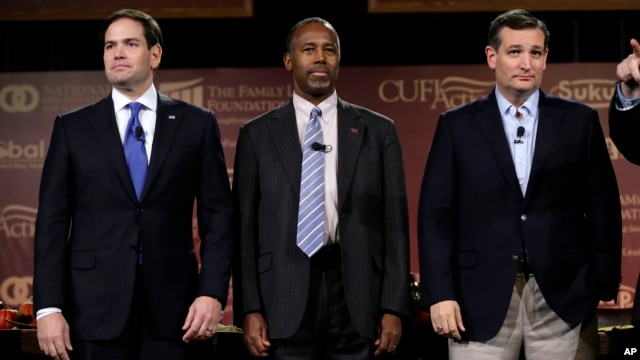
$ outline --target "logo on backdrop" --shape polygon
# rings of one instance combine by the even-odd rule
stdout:
[[[447,109],[476,100],[485,96],[495,87],[495,81],[485,81],[457,76],[450,76],[439,79],[432,78],[414,79],[388,79],[380,83],[378,90],[378,95],[381,100],[387,103],[406,102],[404,103],[423,102],[430,103],[430,109],[443,108]]]
[[[202,85],[203,78],[199,78],[197,79],[179,82],[162,82],[157,89],[162,93],[170,97],[182,100],[196,105],[203,106],[204,102],[204,85]]]
[[[7,238],[33,238],[35,227],[35,221],[37,213],[37,208],[14,204],[1,209],[0,216],[0,237]]]
[[[19,143],[13,140],[0,140],[0,170],[11,170],[16,169],[21,170],[38,169],[42,169],[43,163],[46,156],[46,149],[45,141],[41,140],[36,143]]]
[[[38,105],[40,101],[40,96],[38,91],[34,86],[26,84],[12,84],[0,88],[0,107],[4,112],[13,113],[17,113],[19,112],[24,113],[33,111]]]
[[[8,305],[13,306],[17,306],[28,300],[31,295],[31,291],[33,280],[33,276],[24,276],[20,277],[16,276],[10,276],[2,281],[0,284],[0,298]]]
[[[636,289],[630,286],[625,285],[621,285],[618,294],[617,302],[612,301],[608,302],[599,302],[599,308],[614,309],[629,309],[633,307],[633,303]]]
[[[424,102],[430,103],[431,109],[442,108],[447,109],[474,101],[487,95],[495,86],[495,81],[485,81],[457,76],[451,76],[443,78],[388,79],[381,82],[378,88],[378,95],[381,100],[387,103],[405,102],[403,103]],[[553,95],[568,99],[572,99],[581,102],[594,108],[608,108],[609,102],[615,91],[614,81],[609,79],[595,79],[567,80],[560,80],[547,91]]]
[[[597,109],[607,109],[610,101],[615,91],[615,80],[607,79],[600,79],[595,78],[591,79],[571,80],[561,80],[549,90],[549,93],[563,98],[576,100]]]

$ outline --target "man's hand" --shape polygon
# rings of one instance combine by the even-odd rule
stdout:
[[[268,355],[267,351],[271,345],[268,339],[268,326],[265,319],[261,314],[256,312],[257,313],[251,313],[246,316],[243,323],[243,339],[251,355],[255,357],[267,357]]]
[[[69,332],[69,326],[61,313],[57,312],[46,315],[38,320],[37,332],[37,336],[40,349],[48,356],[56,359],[65,360],[69,360],[70,358],[68,352],[72,350]]]
[[[381,316],[379,333],[375,343],[377,347],[374,356],[378,356],[386,352],[394,353],[402,335],[402,323],[400,318],[395,315],[386,313]]]
[[[192,341],[201,341],[211,337],[215,334],[218,325],[222,318],[223,314],[222,306],[220,302],[214,298],[209,296],[201,296],[196,298],[190,307],[184,324],[181,330],[187,330],[182,339],[182,340],[188,343]]]
[[[631,39],[630,44],[634,52],[617,65],[616,74],[622,82],[621,90],[624,96],[629,99],[634,99],[640,97],[640,45],[636,39]]]
[[[461,338],[460,331],[465,331],[461,316],[460,308],[457,302],[452,300],[447,300],[433,304],[430,308],[430,313],[432,325],[434,330],[439,336],[450,337],[456,340],[460,340]]]

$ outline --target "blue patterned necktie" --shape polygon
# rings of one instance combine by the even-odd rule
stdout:
[[[131,102],[128,106],[131,111],[131,116],[128,123],[124,143],[124,151],[130,173],[138,200],[140,199],[147,173],[148,161],[145,146],[145,137],[143,129],[140,123],[138,114],[143,105],[137,102]]]
[[[307,125],[303,150],[303,157],[301,179],[300,198],[298,218],[297,245],[310,257],[322,248],[324,240],[324,216],[325,212],[324,199],[325,195],[324,186],[324,152],[314,150],[311,144],[317,143],[323,144],[323,138],[322,131],[318,118],[321,114],[321,110],[317,107],[312,110],[310,119]]]

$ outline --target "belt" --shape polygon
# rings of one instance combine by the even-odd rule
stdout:
[[[530,262],[527,261],[527,259],[521,256],[516,256],[514,255],[513,259],[517,262],[518,266],[518,270],[517,271],[519,275],[523,275],[527,281],[529,277],[533,277],[533,272],[531,267]]]

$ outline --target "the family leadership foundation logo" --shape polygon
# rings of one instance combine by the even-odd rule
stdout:
[[[204,85],[201,84],[204,78],[198,78],[198,79],[176,82],[162,82],[159,86],[159,91],[167,96],[197,105],[203,106],[204,102]]]

